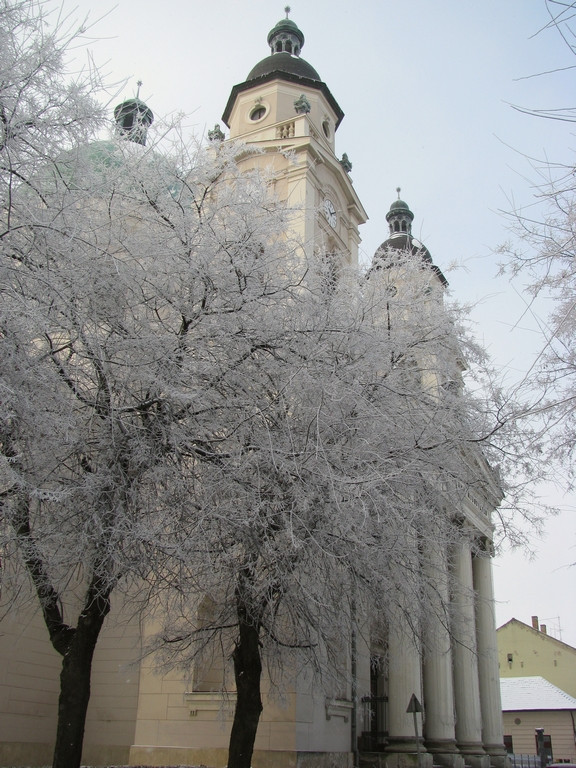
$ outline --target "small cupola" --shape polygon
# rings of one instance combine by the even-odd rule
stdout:
[[[407,203],[400,199],[400,187],[397,187],[396,191],[398,195],[398,199],[391,204],[390,209],[386,215],[386,219],[388,223],[391,236],[398,233],[404,233],[410,235],[411,231],[412,223],[414,216]]]
[[[439,268],[433,264],[431,255],[427,247],[412,235],[412,224],[414,216],[407,203],[400,198],[401,190],[399,186],[396,190],[398,197],[391,205],[385,216],[389,226],[389,236],[379,247],[375,252],[372,265],[372,269],[379,269],[390,263],[390,259],[394,252],[416,254],[421,258],[423,263],[429,264],[443,286],[447,286],[448,282]]]
[[[129,140],[144,146],[146,146],[147,132],[154,119],[153,111],[143,102],[139,98],[139,90],[142,83],[138,81],[138,92],[136,98],[129,99],[118,105],[114,110],[114,116],[116,123],[117,134]]]
[[[245,81],[233,87],[222,117],[223,123],[231,129],[231,139],[241,135],[245,129],[243,118],[232,128],[230,121],[239,99],[246,92],[278,79],[297,86],[298,94],[282,90],[278,92],[278,102],[272,108],[274,115],[269,111],[269,123],[276,121],[278,114],[282,113],[281,121],[286,119],[285,102],[289,105],[287,110],[292,114],[309,114],[312,101],[311,94],[318,91],[326,103],[322,108],[323,114],[328,108],[331,113],[331,126],[324,114],[316,117],[321,127],[323,119],[332,141],[334,132],[340,124],[345,115],[314,67],[300,56],[304,41],[304,35],[295,22],[288,17],[291,7],[285,6],[286,18],[280,20],[268,33],[267,40],[270,49],[269,54],[250,70]],[[257,102],[262,93],[254,93],[253,110],[249,112],[249,126],[266,115],[266,106]]]
[[[304,44],[304,35],[295,23],[289,19],[290,6],[285,7],[286,18],[279,21],[269,33],[267,39],[272,54],[281,53],[287,53],[298,57]]]

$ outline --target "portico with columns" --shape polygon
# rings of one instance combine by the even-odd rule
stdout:
[[[416,646],[412,628],[399,622],[389,636],[388,661],[388,731],[382,751],[386,753],[403,752],[416,753],[412,716],[405,712],[414,693],[423,705],[423,716],[419,731],[422,751],[430,755],[434,763],[456,767],[470,765],[479,768],[506,765],[506,754],[503,746],[497,654],[493,641],[493,610],[491,606],[491,578],[490,561],[486,555],[472,552],[470,547],[462,545],[454,556],[454,577],[466,576],[466,580],[459,583],[460,593],[454,613],[456,617],[450,629],[436,617],[432,620],[431,634],[421,648]],[[446,553],[434,552],[441,559]]]
[[[475,768],[504,767],[508,762],[503,740],[497,650],[495,642],[490,542],[472,531],[456,546],[434,547],[427,553],[428,567],[445,572],[446,579],[431,599],[438,602],[431,608],[424,635],[421,639],[415,637],[414,630],[401,611],[388,635],[386,669],[381,671],[386,680],[384,697],[387,711],[385,718],[386,731],[362,751],[368,753],[378,752],[381,757],[366,761],[366,765],[418,765],[422,768],[439,765],[461,768],[468,766]],[[419,744],[417,746],[413,715],[406,710],[414,694],[424,710],[416,718]],[[445,590],[450,590],[451,615],[444,621],[440,601],[446,598]]]

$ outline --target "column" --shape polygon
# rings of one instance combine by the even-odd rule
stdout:
[[[491,557],[489,553],[489,543],[484,542],[484,551],[478,553],[473,559],[473,573],[474,585],[477,595],[476,617],[480,697],[483,726],[482,736],[485,751],[490,755],[492,765],[498,768],[508,765],[508,759],[503,743],[503,731],[497,644],[494,609],[494,601]]]
[[[442,542],[428,542],[424,556],[424,575],[427,580],[427,601],[429,613],[424,634],[424,664],[423,669],[425,728],[425,743],[429,752],[433,753],[435,763],[459,768],[465,764],[456,747],[451,641],[448,616],[449,597],[446,547]]]
[[[419,755],[418,768],[432,768],[432,757],[424,752],[422,714],[416,713],[417,741],[413,714],[406,711],[414,694],[422,703],[422,653],[418,619],[419,591],[419,558],[415,532],[406,532],[404,538],[398,543],[397,566],[403,569],[403,578],[399,580],[396,594],[397,606],[388,627],[388,724],[389,742],[386,750],[389,755],[386,760],[387,765],[400,768],[415,764]]]
[[[394,626],[390,627],[388,638],[389,666],[388,671],[388,715],[389,749],[394,752],[417,752],[413,715],[406,712],[413,693],[421,702],[422,698],[421,659],[419,644],[404,615],[399,614]],[[420,740],[422,736],[422,724],[421,715],[417,714],[417,724]]]
[[[452,626],[453,638],[454,684],[456,715],[456,739],[459,750],[465,757],[466,763],[476,768],[489,768],[490,761],[483,748],[482,737],[482,718],[480,701],[475,612],[475,597],[473,585],[472,555],[469,541],[465,539],[455,545],[453,552],[452,588],[453,596],[453,621]]]

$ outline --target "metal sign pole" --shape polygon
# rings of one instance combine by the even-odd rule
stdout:
[[[421,768],[420,744],[417,721],[417,713],[423,711],[422,706],[415,694],[412,694],[406,712],[413,714],[413,719],[415,736],[417,755],[417,764],[418,768]]]

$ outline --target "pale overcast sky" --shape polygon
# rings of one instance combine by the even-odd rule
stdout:
[[[436,264],[447,274],[455,300],[479,303],[473,313],[477,334],[512,380],[528,368],[535,335],[526,319],[513,331],[522,314],[521,285],[513,290],[505,279],[497,279],[496,247],[510,237],[500,211],[531,203],[533,172],[527,158],[571,161],[575,143],[571,125],[527,116],[511,108],[511,104],[537,109],[573,106],[576,69],[537,78],[528,76],[576,63],[554,30],[542,31],[550,21],[544,0],[298,0],[293,1],[291,15],[306,37],[302,55],[319,73],[346,114],[337,136],[337,154],[347,153],[353,165],[351,176],[371,220],[363,227],[361,253],[367,262],[387,235],[385,216],[398,186],[415,214],[414,234],[427,245]],[[65,7],[99,21],[90,32],[93,56],[113,82],[125,83],[113,104],[136,94],[136,80],[144,81],[140,94],[158,117],[183,111],[198,134],[203,134],[222,116],[232,85],[244,81],[252,66],[268,55],[267,33],[284,15],[284,3],[267,0],[126,0],[65,2]],[[549,522],[546,541],[534,541],[535,559],[529,563],[523,553],[506,554],[495,562],[498,625],[514,617],[529,624],[531,615],[537,614],[553,635],[576,647],[576,566],[576,531],[575,498],[553,499],[564,507],[563,515]],[[463,266],[454,273],[448,269],[454,262]]]

